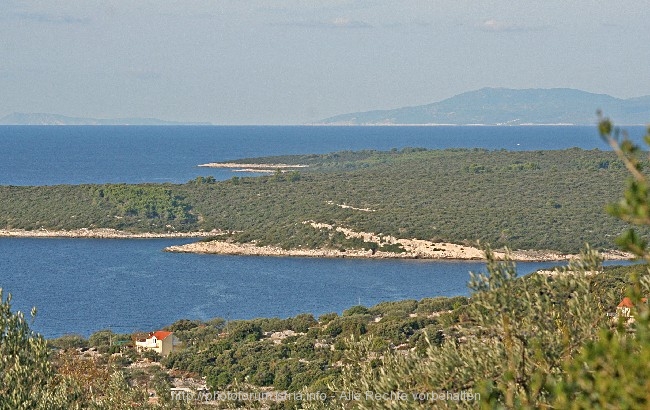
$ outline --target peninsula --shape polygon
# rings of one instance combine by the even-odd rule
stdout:
[[[571,258],[587,243],[614,259],[630,257],[619,252],[606,253],[616,248],[615,239],[625,228],[624,222],[606,217],[594,225],[592,216],[601,214],[606,205],[616,200],[626,175],[625,168],[613,152],[576,149],[532,152],[476,149],[429,150],[420,148],[405,148],[400,150],[343,152],[244,159],[209,165],[230,168],[275,169],[274,174],[255,177],[239,177],[218,181],[211,177],[199,177],[184,184],[109,184],[42,186],[0,186],[0,236],[49,236],[119,238],[192,237],[201,238],[200,242],[166,249],[174,252],[331,257],[450,259],[479,259],[483,257],[477,241],[499,250],[511,248],[515,260],[558,260]]]

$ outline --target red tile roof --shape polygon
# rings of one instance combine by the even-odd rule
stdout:
[[[172,332],[166,331],[156,331],[154,332],[153,332],[152,336],[154,336],[159,340],[163,340],[173,333]]]
[[[632,308],[635,306],[629,297],[624,297],[617,307],[621,307]],[[643,303],[647,303],[647,298],[642,298],[641,301]]]

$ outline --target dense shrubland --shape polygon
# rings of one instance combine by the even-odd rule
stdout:
[[[478,239],[497,248],[507,246],[517,249],[547,249],[575,253],[587,242],[597,249],[614,249],[614,239],[625,227],[624,223],[602,213],[605,205],[619,197],[626,173],[624,163],[612,152],[575,150],[518,152],[458,149],[440,150],[407,149],[384,152],[370,151],[248,159],[243,162],[306,163],[311,167],[289,173],[258,177],[235,177],[227,182],[201,177],[186,184],[95,185],[31,187],[0,187],[0,228],[65,229],[105,227],[138,232],[194,231],[218,229],[235,232],[231,239],[244,242],[254,240],[261,245],[279,245],[285,248],[303,247],[371,248],[377,244],[347,239],[342,235],[315,229],[302,223],[309,220],[333,224],[359,231],[388,234],[398,237],[472,244]],[[342,208],[336,204],[375,210],[370,212]]]
[[[495,403],[512,400],[513,405],[527,407],[552,399],[563,380],[560,376],[583,352],[586,341],[595,340],[602,329],[615,329],[604,313],[613,311],[636,276],[645,272],[645,266],[605,268],[599,275],[536,275],[516,279],[513,265],[490,260],[489,275],[475,276],[473,297],[433,298],[385,302],[372,307],[354,306],[340,314],[331,313],[315,318],[308,313],[285,319],[278,318],[228,321],[219,318],[208,321],[180,320],[166,327],[185,343],[182,349],[162,359],[156,355],[139,354],[120,341],[130,341],[130,335],[115,334],[109,330],[98,331],[87,338],[72,334],[48,341],[49,353],[44,340],[32,337],[39,351],[25,350],[32,360],[47,361],[45,377],[34,372],[31,377],[44,377],[38,386],[46,386],[62,400],[70,394],[83,407],[110,394],[114,403],[146,403],[147,390],[155,389],[162,398],[171,386],[171,374],[204,379],[209,389],[226,390],[322,391],[334,396],[321,406],[328,408],[335,406],[377,408],[378,402],[348,401],[338,399],[340,391],[388,391],[419,392],[437,390],[474,390]],[[146,357],[155,363],[142,367],[128,366]],[[273,405],[290,408],[304,404],[290,401]],[[96,351],[94,355],[77,355],[77,349]],[[160,407],[174,405],[161,402]]]
[[[335,313],[322,315],[317,321],[313,316],[306,314],[287,319],[272,318],[241,321],[221,322],[216,327],[200,322],[193,322],[176,333],[186,342],[187,348],[164,359],[163,364],[172,369],[194,372],[206,377],[209,385],[216,389],[223,389],[234,382],[242,383],[246,382],[258,387],[270,386],[279,390],[299,391],[305,388],[322,390],[340,375],[342,363],[346,360],[352,338],[372,337],[376,339],[373,348],[377,353],[399,345],[404,349],[423,345],[424,329],[435,330],[449,328],[457,319],[468,299],[464,297],[383,302],[371,308],[356,306],[344,311],[341,316]],[[443,319],[438,319],[437,314],[443,314]],[[169,328],[178,328],[178,322]]]

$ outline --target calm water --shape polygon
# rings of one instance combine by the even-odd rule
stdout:
[[[333,311],[338,313],[358,303],[368,306],[384,301],[467,294],[468,272],[481,270],[484,264],[475,262],[451,262],[286,258],[172,254],[161,252],[165,246],[188,242],[192,240],[120,240],[0,238],[0,287],[13,294],[13,307],[25,311],[36,305],[40,312],[32,327],[50,338],[70,333],[88,334],[108,327],[119,333],[155,329],[181,318],[206,319],[218,316],[228,319],[280,316],[287,317],[306,312],[318,315]],[[339,150],[376,149],[382,150],[412,146],[432,148],[473,147],[537,150],[574,147],[607,149],[591,127],[23,127],[0,126],[0,184],[25,185],[119,182],[184,182],[200,175],[212,175],[221,179],[230,178],[230,171],[198,169],[197,164],[248,157],[300,153],[322,153]],[[521,263],[520,274],[553,264]],[[643,133],[643,127],[629,130],[637,140]]]
[[[368,306],[384,301],[468,294],[467,283],[469,270],[481,271],[484,265],[479,262],[448,262],[260,257],[176,254],[161,252],[164,246],[189,242],[185,240],[121,240],[13,238],[0,240],[1,285],[13,294],[13,307],[28,312],[31,306],[37,306],[39,312],[33,327],[50,338],[74,331],[86,335],[99,329],[110,328],[117,332],[128,332],[155,329],[181,318],[207,319],[218,316],[229,319],[241,319],[272,316],[287,317],[306,312],[316,315],[343,310],[359,303]],[[522,273],[553,265],[549,263],[523,263],[518,265]]]
[[[215,127],[77,126],[0,126],[0,185],[42,185],[117,182],[137,183],[142,182],[185,182],[198,176],[212,175],[219,179],[231,178],[232,172],[225,170],[198,168],[199,164],[260,156],[290,154],[323,153],[335,151],[369,149],[386,150],[405,147],[448,148],[454,147],[520,150],[544,150],[574,147],[608,149],[597,134],[596,127],[533,126],[509,127],[310,127],[303,126],[251,127]],[[643,135],[644,127],[633,127],[629,129],[632,138],[639,139]]]

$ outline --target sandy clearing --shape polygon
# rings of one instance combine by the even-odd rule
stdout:
[[[345,204],[337,204],[330,200],[331,201],[326,201],[326,204],[330,205],[334,205],[344,209],[348,209],[366,212],[376,212],[376,210],[375,209],[367,208],[360,208],[352,206]]]
[[[408,259],[461,260],[484,260],[485,256],[483,251],[476,247],[443,242],[434,242],[418,239],[397,238],[392,236],[363,232],[357,232],[350,229],[312,221],[306,221],[302,223],[308,224],[317,229],[335,230],[344,234],[349,238],[360,238],[368,242],[377,242],[379,246],[401,244],[405,251],[401,253],[352,249],[343,250],[326,248],[316,249],[284,249],[274,246],[258,246],[254,243],[237,243],[217,240],[208,242],[201,242],[178,246],[170,246],[164,250],[171,252],[266,256],[285,256],[351,258],[372,258],[383,259],[387,258]],[[566,255],[550,251],[523,251],[519,250],[510,252],[510,259],[517,261],[559,261],[577,258],[579,255]],[[633,255],[615,251],[600,254],[606,259],[617,260],[630,259]],[[506,253],[502,251],[495,251],[495,256],[499,259],[503,259]]]

